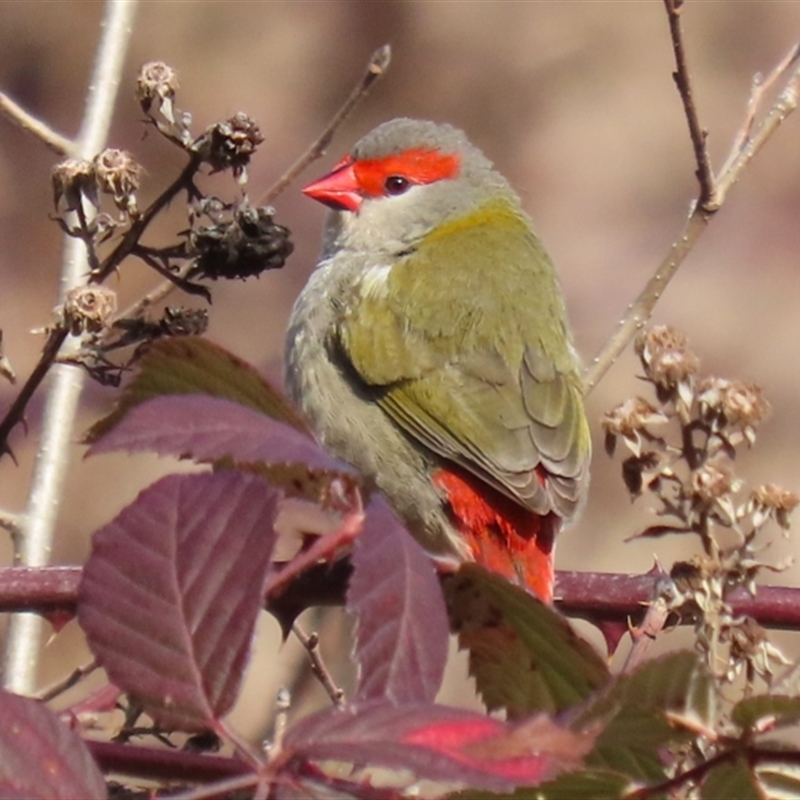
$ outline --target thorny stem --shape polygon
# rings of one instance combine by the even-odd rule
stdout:
[[[594,621],[625,622],[641,613],[644,604],[649,603],[656,594],[661,576],[587,572],[556,571],[555,607],[565,615]],[[46,615],[75,613],[81,567],[46,567],[40,568],[0,567],[0,613],[34,612]],[[743,588],[736,588],[725,598],[734,616],[750,616],[765,628],[800,630],[800,588],[762,585],[754,597]],[[346,570],[332,572],[327,564],[322,569],[312,567],[297,580],[284,585],[280,595],[265,595],[264,607],[269,611],[275,610],[279,619],[283,618],[284,600],[297,613],[313,605],[343,605],[349,574]],[[300,588],[295,595],[295,583],[300,583]],[[304,581],[306,574],[314,580]],[[279,573],[282,565],[276,564]]]
[[[26,511],[24,535],[19,555],[22,563],[31,566],[47,564],[52,543],[57,511],[68,464],[68,452],[74,417],[84,378],[82,373],[68,366],[58,365],[53,368],[52,383],[45,407],[42,430]],[[135,0],[108,0],[104,12],[101,37],[89,90],[86,109],[76,148],[76,156],[89,160],[102,148],[107,136],[136,5]],[[43,621],[39,616],[16,615],[10,622],[4,658],[4,680],[6,688],[21,694],[30,694],[34,691],[39,657],[39,641]],[[42,358],[21,393],[0,426],[0,455],[8,451],[7,437],[11,429],[22,417],[27,400],[52,364],[66,338],[66,331],[58,329],[51,333],[45,346],[46,358]],[[85,283],[87,253],[83,242],[71,237],[66,242],[61,275],[60,298],[69,290]]]
[[[706,228],[711,217],[723,204],[731,187],[736,183],[744,169],[797,105],[800,88],[800,66],[795,66],[779,96],[753,136],[749,138],[752,122],[764,93],[751,95],[746,118],[723,170],[714,182],[711,172],[706,170],[706,157],[701,158],[698,153],[705,152],[705,134],[699,131],[704,144],[699,151],[693,134],[698,176],[701,180],[701,195],[694,205],[681,234],[642,291],[630,306],[615,331],[584,373],[584,391],[587,396],[599,382],[634,337],[646,324],[663,292]],[[775,83],[800,59],[800,42],[781,61],[769,76],[770,85]],[[688,73],[684,75],[687,83],[677,82],[688,118],[689,109],[695,109],[691,95],[684,95],[686,87],[690,88]],[[703,182],[710,174],[712,178],[712,191],[703,206]],[[680,9],[681,0],[665,0],[672,29],[673,19],[670,8]],[[696,111],[692,111],[694,121],[689,120],[690,131],[695,124],[698,130]]]
[[[190,189],[193,177],[199,166],[199,162],[193,157],[174,182],[159,195],[131,227],[117,246],[106,258],[89,278],[89,283],[102,283],[105,279],[135,248],[139,240],[157,214],[183,189]],[[67,338],[68,332],[64,327],[56,327],[50,333],[39,360],[36,366],[0,423],[0,455],[9,452],[8,438],[11,432],[24,417],[24,413],[30,399],[57,359],[61,346]],[[158,294],[152,293],[158,298],[169,294],[159,287]],[[147,297],[141,301],[143,309],[150,302]],[[65,369],[72,370],[68,363]]]
[[[52,151],[61,156],[72,156],[76,151],[75,143],[54,131],[43,122],[26,111],[7,95],[0,90],[0,112],[25,131],[33,135]]]
[[[167,206],[176,195],[182,190],[193,191],[193,178],[203,160],[194,153],[185,167],[175,180],[160,194],[131,226],[115,249],[104,259],[98,270],[91,276],[91,283],[102,283],[121,263],[133,250],[151,222],[163,208]]]
[[[259,200],[259,205],[268,205],[301,173],[315,160],[324,155],[336,131],[357,105],[368,93],[372,85],[387,71],[391,58],[391,47],[387,44],[376,50],[372,55],[363,76],[320,135],[300,157]]]

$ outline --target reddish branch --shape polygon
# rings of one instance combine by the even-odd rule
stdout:
[[[626,622],[642,615],[645,606],[654,596],[660,576],[559,571],[556,578],[556,607],[567,616],[584,618],[594,622]],[[40,568],[0,567],[0,612],[9,613],[31,611],[46,615],[75,614],[81,567],[50,567]],[[800,631],[800,588],[761,585],[753,598],[743,589],[738,589],[727,598],[735,615],[748,615],[765,627]],[[286,608],[296,611],[315,605],[343,604],[349,569],[323,566],[308,571],[287,585],[282,595],[266,602],[266,610],[284,613]]]

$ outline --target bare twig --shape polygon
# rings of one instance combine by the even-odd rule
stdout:
[[[338,707],[344,707],[344,691],[335,684],[321,657],[319,650],[319,638],[315,632],[308,636],[298,624],[294,623],[291,629],[308,653],[312,672],[322,685],[333,703]]]
[[[670,28],[671,39],[677,68],[673,76],[683,103],[697,165],[696,175],[700,184],[700,193],[697,203],[704,211],[713,212],[719,208],[715,195],[714,177],[711,169],[709,157],[706,145],[707,133],[700,125],[687,65],[680,22],[683,0],[664,0]]]
[[[746,116],[736,136],[727,160],[719,172],[722,176],[729,171],[733,163],[743,150],[750,140],[753,127],[760,106],[764,98],[778,81],[784,76],[789,69],[800,56],[800,43],[795,43],[784,58],[765,79],[760,73],[753,77],[750,96],[748,100]]]
[[[115,320],[122,319],[134,319],[142,315],[149,308],[160,302],[170,295],[177,287],[175,281],[171,280],[164,280],[153,289],[130,306],[121,313],[116,316]],[[176,272],[174,277],[179,281],[184,280],[194,264],[190,261],[182,266],[178,272]],[[110,325],[108,331],[113,330]]]
[[[48,702],[57,697],[79,683],[79,682],[99,668],[99,664],[93,659],[85,665],[76,668],[72,673],[38,693],[35,698],[43,702]]]
[[[652,314],[655,305],[708,224],[709,215],[696,206],[685,226],[680,238],[673,243],[670,250],[642,291],[630,306],[615,332],[584,373],[584,392],[588,395],[639,331],[643,329]]]
[[[26,513],[26,527],[20,555],[23,565],[40,566],[48,561],[68,460],[68,451],[77,404],[84,380],[82,372],[65,365],[55,365],[53,369],[53,379],[44,414],[42,434],[33,474]],[[108,0],[105,8],[102,33],[89,90],[86,110],[76,149],[77,157],[89,159],[101,149],[107,135],[136,6],[135,0]],[[16,615],[10,622],[4,661],[4,680],[6,687],[20,694],[31,694],[35,687],[42,619],[34,615]],[[61,299],[70,289],[86,283],[86,248],[81,240],[67,237],[61,276]],[[53,358],[42,371],[47,372],[67,334],[59,329],[50,335],[46,348]],[[10,430],[5,420],[2,425],[6,438]],[[7,442],[0,437],[0,456]],[[14,403],[19,415],[25,404]],[[35,388],[43,375],[35,383],[30,380],[26,385]],[[42,372],[41,360],[34,373]],[[81,343],[77,340],[73,345],[76,350]]]
[[[280,687],[277,694],[276,703],[276,713],[273,728],[273,733],[272,740],[269,744],[269,755],[270,761],[274,761],[282,751],[284,738],[288,727],[288,716],[291,705],[291,695],[290,690],[284,687]]]
[[[51,150],[61,156],[74,154],[76,150],[75,143],[48,127],[45,123],[28,113],[5,93],[0,90],[0,112],[10,120],[24,130],[37,138]]]
[[[303,171],[315,160],[324,155],[336,131],[356,106],[367,94],[372,86],[385,72],[390,64],[391,54],[390,46],[386,44],[379,48],[372,54],[363,77],[317,139],[306,151],[279,179],[273,186],[268,189],[259,201],[259,205],[268,205]]]
[[[770,74],[769,81],[774,84],[793,64],[794,69],[768,114],[751,138],[747,138],[752,124],[751,117],[754,112],[752,95],[746,118],[724,169],[713,184],[713,194],[704,205],[702,199],[703,191],[701,178],[701,197],[694,205],[681,234],[635,301],[631,304],[616,330],[584,373],[584,388],[586,394],[590,393],[634,337],[647,323],[659,298],[706,228],[713,213],[721,207],[728,193],[750,161],[797,106],[800,89],[800,65],[796,64],[800,57],[800,44],[797,44]],[[703,171],[698,160],[698,177]],[[688,109],[688,102],[684,96],[684,107]],[[665,0],[669,8],[671,0]]]
[[[800,89],[800,65],[797,61],[800,57],[800,42],[791,51],[791,58],[784,59],[778,67],[782,75],[788,68],[794,65],[793,70],[768,113],[751,138],[747,139],[733,158],[729,160],[724,171],[719,176],[717,182],[717,196],[720,203],[724,201],[729,190],[738,180],[744,169],[789,115],[797,108]]]

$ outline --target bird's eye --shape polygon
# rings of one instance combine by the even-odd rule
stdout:
[[[403,194],[412,186],[411,181],[401,175],[392,175],[387,177],[384,183],[384,188],[387,194],[394,196]]]

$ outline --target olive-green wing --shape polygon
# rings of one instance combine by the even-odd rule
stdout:
[[[390,418],[428,449],[466,468],[538,513],[553,511],[567,518],[574,513],[586,482],[590,444],[576,364],[567,339],[563,306],[549,259],[519,214],[503,215],[499,218],[431,238],[389,270],[379,267],[366,275],[338,329],[339,344],[354,368]],[[545,485],[536,476],[537,467],[549,475]]]

